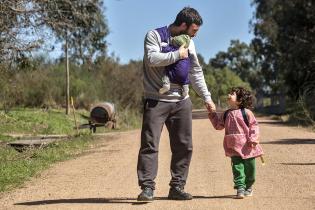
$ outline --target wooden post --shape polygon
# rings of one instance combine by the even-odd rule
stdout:
[[[260,156],[260,159],[262,163],[262,165],[265,165],[265,160],[263,156]]]
[[[76,120],[75,111],[74,102],[72,96],[71,99],[71,104],[73,112],[74,119],[75,123],[76,131],[77,129],[77,134],[79,134],[79,130],[78,125]]]

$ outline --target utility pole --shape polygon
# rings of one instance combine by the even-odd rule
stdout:
[[[70,82],[69,75],[70,77],[69,68],[69,64],[68,47],[68,33],[66,29],[66,39],[65,48],[66,64],[66,112],[67,116],[69,114],[70,98]]]

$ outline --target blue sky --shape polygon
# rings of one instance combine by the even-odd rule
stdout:
[[[188,6],[197,9],[202,17],[204,22],[197,35],[194,39],[197,52],[204,57],[206,62],[219,51],[224,51],[228,48],[231,39],[238,39],[244,42],[249,43],[253,36],[249,31],[249,21],[252,17],[254,9],[250,5],[250,1],[242,0],[161,0],[157,1],[149,0],[105,0],[104,2],[106,7],[105,14],[109,25],[110,33],[107,38],[108,45],[108,54],[114,53],[119,58],[121,63],[128,63],[129,59],[138,60],[143,58],[143,43],[144,37],[147,31],[161,26],[168,25],[174,21],[177,14],[183,7]]]

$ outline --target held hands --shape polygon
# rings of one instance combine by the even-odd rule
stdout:
[[[209,113],[212,113],[216,111],[216,107],[213,101],[212,100],[210,101],[205,102],[205,105]]]
[[[183,46],[180,46],[179,50],[177,51],[179,51],[180,59],[183,59],[188,58],[188,48],[185,48],[185,44],[181,45]]]

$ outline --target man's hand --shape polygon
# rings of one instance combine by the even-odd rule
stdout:
[[[185,48],[185,44],[182,45],[182,47],[181,45],[179,49],[180,59],[182,59],[188,58],[188,48]]]
[[[213,101],[212,100],[210,101],[205,102],[205,105],[209,113],[210,112],[211,113],[216,111],[216,107]]]

